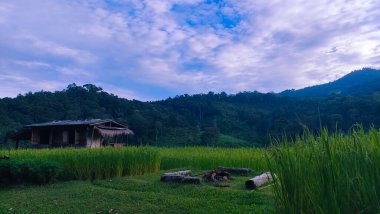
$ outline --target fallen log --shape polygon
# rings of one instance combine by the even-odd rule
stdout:
[[[266,172],[258,176],[256,176],[248,180],[245,184],[247,189],[254,189],[264,185],[269,182],[272,182],[273,180],[272,174],[270,172]]]
[[[191,170],[183,170],[185,171],[171,172],[165,173],[162,175],[171,175],[175,176],[173,175],[185,176],[189,175],[191,172]]]
[[[186,171],[173,172],[165,173],[162,175],[160,181],[165,182],[186,183],[189,184],[200,184],[200,179],[196,177],[189,176],[190,172],[191,172],[190,170],[186,170]]]
[[[188,176],[174,175],[162,175],[160,181],[165,182],[183,183],[192,184],[200,184],[200,179],[197,177]]]
[[[228,168],[220,166],[219,168],[218,166],[218,170],[222,170],[227,172],[231,174],[244,176],[249,175],[249,173],[252,171],[248,168]]]
[[[165,182],[181,182],[183,177],[185,176],[179,175],[164,175],[166,174],[162,175],[160,181]]]
[[[201,182],[199,178],[198,177],[186,176],[182,178],[181,183],[194,184],[200,184]]]

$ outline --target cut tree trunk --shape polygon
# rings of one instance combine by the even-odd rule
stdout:
[[[227,172],[231,174],[244,176],[249,175],[249,173],[252,171],[248,168],[228,168],[220,166],[219,168],[218,166],[218,170],[222,170]]]
[[[264,185],[269,182],[272,182],[273,180],[272,174],[270,172],[266,172],[258,176],[256,176],[248,180],[245,184],[247,189],[254,189]]]
[[[226,180],[230,180],[231,179],[230,174],[229,172],[222,170],[221,170],[217,169],[219,170],[214,170],[206,173],[203,177],[204,180],[212,181],[214,182]]]

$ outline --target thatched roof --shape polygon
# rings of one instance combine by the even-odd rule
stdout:
[[[130,129],[126,128],[111,127],[99,126],[95,126],[95,128],[98,132],[98,133],[104,137],[111,137],[123,135],[133,135],[134,133]]]
[[[110,119],[92,119],[90,120],[70,120],[56,121],[26,125],[23,129],[19,130],[11,135],[10,138],[13,139],[27,140],[31,138],[31,133],[33,128],[44,129],[51,127],[63,127],[88,126],[93,127],[101,136],[106,137],[111,137],[123,135],[133,135],[134,133],[125,125],[116,122]]]
[[[125,126],[114,121],[110,119],[92,119],[88,120],[68,120],[56,121],[41,123],[37,123],[24,126],[27,127],[35,127],[54,126],[66,126],[85,125],[94,125],[107,123],[111,123],[116,124],[122,127],[126,127]]]

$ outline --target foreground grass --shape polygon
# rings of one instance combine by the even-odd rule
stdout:
[[[62,182],[45,186],[13,187],[8,187],[5,189],[0,189],[0,213],[272,213],[274,209],[273,199],[271,191],[271,186],[257,191],[244,190],[244,181],[249,177],[238,177],[234,180],[230,182],[230,187],[222,188],[215,187],[207,182],[200,185],[186,185],[161,183],[159,180],[161,172],[143,175],[122,177],[110,180],[80,181]],[[201,173],[201,171],[197,171],[194,173]]]
[[[78,178],[89,179],[110,178],[116,176],[142,174],[162,170],[189,167],[198,170],[212,169],[218,166],[235,167],[249,167],[256,173],[269,170],[276,174],[277,179],[273,187],[277,213],[380,213],[380,130],[371,130],[367,133],[360,129],[346,135],[338,133],[330,134],[325,129],[317,136],[306,134],[292,142],[282,142],[268,150],[260,149],[237,149],[194,147],[180,148],[160,148],[148,147],[116,149],[109,148],[93,150],[80,149],[76,150],[65,149],[57,150],[33,150],[11,151],[11,158],[44,158],[62,163],[68,173],[77,172],[88,176]],[[48,213],[56,208],[54,201],[63,202],[62,208],[57,208],[59,212],[78,213],[82,210],[91,212],[106,211],[112,209],[130,213],[202,213],[227,212],[252,213],[272,211],[273,203],[270,196],[262,192],[251,192],[243,189],[244,181],[248,178],[239,178],[232,182],[230,188],[220,189],[207,184],[199,186],[164,184],[159,182],[159,173],[138,176],[115,178],[111,181],[99,180],[91,182],[78,182],[60,183],[44,187],[12,188],[0,192],[0,208],[6,211],[12,208],[21,209],[16,213],[33,213],[33,208]],[[27,201],[31,198],[36,201],[32,203]]]
[[[314,136],[309,134],[299,138],[293,143],[271,148],[271,170],[276,173],[278,180],[275,186],[274,190],[277,201],[277,211],[281,213],[380,213],[380,130],[371,130],[367,133],[360,129],[351,134],[343,135],[338,133],[330,134],[324,129],[319,136]]]

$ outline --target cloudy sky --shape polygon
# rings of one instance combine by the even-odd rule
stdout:
[[[154,100],[182,94],[206,93],[209,91],[233,93],[244,91],[278,92],[285,89],[298,88],[334,80],[353,70],[365,67],[380,68],[380,0],[211,0],[207,1],[191,0],[0,0],[0,97],[8,96],[13,97],[20,93],[44,90],[52,91],[64,89],[67,85],[74,82],[78,84],[92,83],[102,87],[107,91],[128,99]]]

